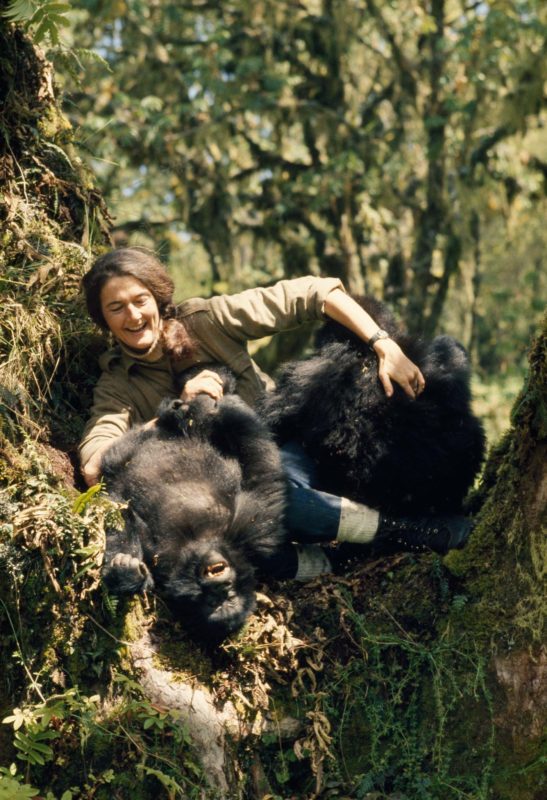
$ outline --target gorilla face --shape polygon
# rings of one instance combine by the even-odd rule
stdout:
[[[207,631],[207,639],[221,639],[228,634],[238,630],[255,608],[255,588],[254,569],[251,564],[218,542],[203,541],[190,545],[182,549],[177,563],[169,566],[167,579],[163,585],[163,592],[177,615],[191,632],[199,635],[201,631]]]
[[[160,408],[157,426],[149,430],[137,429],[128,433],[110,448],[103,459],[103,474],[109,495],[126,503],[124,530],[108,530],[102,578],[112,592],[139,592],[153,587],[162,595],[187,629],[196,637],[215,642],[240,628],[255,606],[255,573],[258,566],[277,552],[285,538],[283,523],[285,484],[278,450],[266,428],[248,406],[235,395],[225,396],[218,404],[203,394],[187,405],[178,400],[166,401]]]
[[[188,629],[198,635],[206,630],[208,640],[221,639],[240,628],[255,608],[255,582],[253,566],[237,552],[233,552],[220,541],[209,541],[205,540],[183,547],[176,562],[162,563],[162,559],[157,564],[158,584],[161,580],[163,594],[168,598],[173,609]],[[160,578],[163,572],[166,576],[165,582]]]

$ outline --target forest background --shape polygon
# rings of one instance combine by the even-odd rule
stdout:
[[[112,677],[112,656],[104,638],[90,648],[86,625],[77,623],[79,665],[58,641],[63,613],[55,585],[70,568],[64,554],[35,533],[48,503],[59,512],[48,537],[62,524],[71,531],[70,556],[83,562],[81,580],[89,578],[97,549],[58,507],[61,495],[51,495],[52,476],[29,450],[21,464],[8,446],[38,439],[72,451],[89,404],[98,344],[77,297],[77,281],[92,256],[114,243],[144,245],[158,251],[176,281],[178,298],[242,289],[308,273],[339,276],[350,291],[385,298],[413,331],[455,334],[470,350],[475,372],[476,408],[486,420],[492,446],[509,423],[509,409],[523,383],[530,344],[539,324],[547,295],[546,245],[547,134],[546,130],[547,8],[541,0],[477,2],[454,0],[247,0],[187,2],[0,0],[2,42],[0,82],[6,98],[1,116],[3,181],[2,289],[5,301],[1,395],[9,493],[3,509],[15,540],[24,542],[35,568],[54,589],[37,614],[56,621],[42,639],[21,624],[21,596],[31,607],[37,589],[17,576],[14,551],[2,550],[8,577],[2,603],[12,613],[2,632],[14,650],[4,665],[9,697],[26,697],[26,712],[11,722],[24,735],[14,745],[23,755],[25,779],[61,796],[124,796],[122,754],[138,762],[144,783],[190,796],[194,766],[188,755],[183,778],[161,749],[161,725],[168,725],[125,679],[126,706],[100,723],[124,741],[111,760],[123,777],[111,777],[99,745],[82,760],[93,765],[84,788],[76,777],[44,779],[40,759],[58,770],[68,756],[48,734],[71,727],[75,739],[102,738],[85,727],[97,709],[88,695],[70,695],[75,675],[89,689],[89,674]],[[494,779],[494,692],[485,678],[489,644],[473,622],[466,632],[484,648],[479,659],[443,633],[441,649],[426,652],[412,638],[440,624],[435,614],[401,639],[396,625],[388,642],[348,611],[348,596],[334,592],[355,640],[368,641],[366,658],[377,666],[367,688],[356,689],[350,671],[333,684],[356,692],[355,709],[367,719],[368,756],[358,757],[345,742],[344,769],[329,771],[330,741],[344,738],[332,732],[333,719],[351,717],[322,683],[323,700],[314,699],[300,746],[270,756],[269,781],[281,792],[355,792],[354,797],[449,797],[534,798],[538,753],[526,745],[513,764],[503,743],[500,771]],[[393,582],[393,616],[408,594],[441,595],[464,632],[464,605],[481,604],[489,591],[471,583],[480,571],[478,550],[465,565],[416,567],[405,562]],[[455,704],[469,691],[451,673],[459,646],[472,661],[477,702],[492,724],[478,723],[474,766],[463,764],[464,745],[443,739]],[[256,655],[261,647],[286,679],[317,681],[329,648],[323,643],[300,669],[260,639],[239,646],[256,661],[253,681],[233,671],[233,683],[248,688],[256,708],[268,665]],[[535,597],[510,623],[520,634],[499,634],[508,653],[519,644],[537,655],[538,607]],[[309,340],[300,334],[257,344],[256,358],[268,369],[304,350]],[[433,742],[422,742],[419,677],[431,665],[437,716]],[[493,578],[496,582],[527,562],[520,552]],[[386,678],[400,670],[407,675],[404,693]],[[146,728],[125,738],[126,715]],[[503,445],[491,465],[490,488],[496,483]],[[39,686],[55,686],[63,699],[56,705]],[[87,537],[104,512],[91,507]],[[309,759],[311,775],[305,778],[296,753]],[[75,606],[92,591],[76,584]],[[292,616],[280,599],[278,626]],[[406,710],[400,721],[391,712],[402,701]],[[238,767],[230,785],[241,785],[243,767]],[[435,785],[429,770],[433,762],[442,780]],[[101,624],[113,625],[107,602]],[[455,694],[443,696],[445,678]],[[6,743],[7,765],[16,751]],[[454,588],[455,576],[469,581]]]
[[[429,335],[442,329],[456,336],[469,348],[482,378],[495,378],[501,393],[519,388],[528,343],[547,299],[545,200],[547,137],[545,130],[545,15],[540,3],[376,2],[162,3],[77,3],[69,44],[98,51],[105,62],[84,60],[84,71],[68,58],[62,65],[65,108],[83,157],[88,160],[114,220],[117,241],[151,245],[168,261],[181,297],[237,290],[311,272],[339,276],[350,291],[385,297],[413,329]],[[264,363],[270,367],[302,346],[300,341],[280,342]]]

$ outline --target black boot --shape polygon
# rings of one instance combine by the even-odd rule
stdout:
[[[357,566],[373,559],[377,554],[374,546],[366,544],[351,544],[343,542],[333,544],[324,548],[328,559],[331,565],[333,574],[338,576],[345,575],[355,569]]]
[[[459,549],[463,548],[473,528],[473,524],[468,518],[456,515],[433,517],[391,517],[381,514],[377,533],[373,541],[374,546],[387,546],[390,551],[400,550],[417,552],[432,551],[445,555],[450,549]]]

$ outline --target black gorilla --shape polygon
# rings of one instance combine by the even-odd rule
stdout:
[[[240,627],[254,608],[255,572],[263,562],[277,552],[285,538],[283,523],[285,485],[278,450],[265,426],[243,401],[233,395],[226,396],[217,404],[209,396],[201,395],[188,405],[179,400],[165,401],[160,407],[157,425],[149,430],[136,429],[126,434],[106,452],[102,467],[106,488],[113,499],[126,502],[124,530],[107,532],[103,578],[111,591],[132,593],[155,587],[195,636],[212,641],[219,640]]]
[[[317,488],[361,502],[393,515],[447,513],[458,513],[484,457],[485,439],[481,424],[471,411],[469,362],[463,347],[447,335],[438,337],[428,344],[404,334],[384,305],[371,300],[358,299],[371,315],[400,345],[407,356],[420,367],[426,381],[426,388],[417,400],[409,399],[397,385],[393,397],[387,397],[379,380],[377,357],[365,343],[342,326],[330,320],[319,332],[316,353],[308,359],[285,366],[277,378],[277,389],[263,399],[261,412],[281,443],[291,440],[299,442],[318,465]]]

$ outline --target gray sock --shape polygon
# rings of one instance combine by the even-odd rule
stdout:
[[[340,521],[336,540],[342,542],[347,542],[357,544],[368,544],[373,540],[377,532],[379,523],[380,512],[365,505],[357,503],[346,498],[342,498]]]
[[[332,567],[330,562],[322,547],[316,544],[297,544],[298,568],[294,579],[303,582],[308,581],[322,574],[332,573]]]

